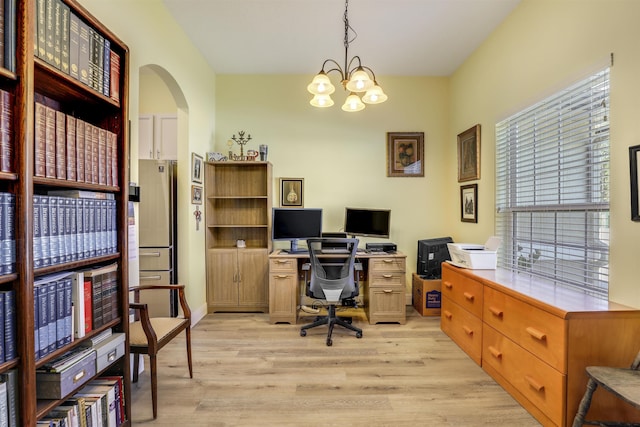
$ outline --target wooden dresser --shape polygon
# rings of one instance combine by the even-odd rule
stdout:
[[[592,365],[628,367],[640,348],[640,310],[605,301],[505,270],[466,270],[444,263],[442,271],[442,300],[441,329],[538,420],[545,426],[570,426],[585,390],[587,379],[584,367]],[[640,421],[637,411],[599,389],[595,394],[589,415],[601,419],[625,419]]]

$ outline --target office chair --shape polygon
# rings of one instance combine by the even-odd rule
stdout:
[[[134,355],[133,378],[133,383],[138,382],[139,360],[139,354],[148,354],[150,361],[150,369],[153,415],[153,419],[157,419],[157,353],[161,349],[180,333],[185,330],[187,353],[187,359],[190,378],[193,378],[191,350],[191,336],[190,332],[191,320],[191,312],[186,300],[184,292],[184,285],[146,285],[133,287],[128,290],[134,294],[134,302],[129,304],[130,309],[135,309],[135,321],[129,325],[130,337],[130,353]],[[183,317],[150,317],[147,304],[139,303],[139,295],[141,291],[152,289],[177,290],[179,300],[183,313]],[[167,300],[169,297],[169,292],[167,292]]]
[[[640,409],[640,351],[636,356],[630,368],[624,368],[597,366],[592,366],[586,367],[586,372],[588,376],[588,380],[587,387],[574,419],[572,427],[581,427],[584,425],[609,426],[623,426],[627,427],[636,426],[640,426],[640,423],[618,422],[611,420],[604,421],[590,420],[586,420],[585,418],[590,406],[593,394],[598,386],[600,386],[618,398],[630,404],[637,409]]]
[[[362,338],[362,330],[352,325],[349,321],[338,318],[336,314],[336,308],[338,304],[355,306],[355,297],[359,295],[359,284],[356,272],[362,269],[361,263],[355,263],[358,239],[335,238],[329,239],[307,239],[307,245],[309,250],[310,264],[302,267],[311,273],[306,285],[306,295],[317,300],[325,300],[327,304],[327,315],[318,317],[313,323],[301,327],[300,336],[306,336],[308,329],[327,324],[328,330],[326,341],[327,346],[332,346],[332,333],[334,326],[338,325],[356,332],[356,338]],[[343,254],[327,253],[323,254],[322,250],[323,244],[333,247],[344,244],[349,252]]]

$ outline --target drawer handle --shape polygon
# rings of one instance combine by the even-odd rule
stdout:
[[[502,355],[502,354],[499,350],[492,346],[489,346],[488,348],[493,357],[494,357],[497,359],[501,359]]]
[[[494,307],[491,307],[490,305],[489,310],[494,316],[499,317],[501,318],[503,315],[503,311]]]
[[[383,262],[388,264],[393,262],[393,260],[391,259],[383,259]]]
[[[475,297],[474,296],[473,294],[466,292],[464,292],[464,295],[467,300],[472,301],[473,301]]]
[[[394,278],[393,277],[393,275],[391,274],[383,274],[382,277],[386,279]]]
[[[446,310],[444,310],[444,314],[447,319],[451,319],[452,317],[452,313],[450,311]]]
[[[546,334],[532,327],[526,327],[526,332],[530,334],[530,335],[538,340],[542,341],[546,340]]]
[[[466,334],[471,336],[472,334],[473,336],[474,331],[470,328],[466,326],[463,326],[463,329]]]
[[[531,376],[525,375],[525,378],[529,385],[537,391],[540,392],[544,390],[544,386],[545,385],[541,384],[533,378]]]
[[[287,264],[291,261],[287,260],[279,260],[281,259],[275,261],[279,264]]]
[[[445,281],[444,284],[445,287],[449,289],[451,289],[453,286],[453,284],[447,281]]]
[[[140,252],[139,256],[140,255],[142,257],[160,257],[160,252]]]
[[[383,290],[383,292],[387,294],[393,293],[393,290],[387,289]]]
[[[151,276],[140,276],[140,280],[160,280],[161,278],[161,276],[159,275],[153,275]]]
[[[86,370],[83,369],[83,370],[76,374],[73,378],[73,382],[76,383],[80,381],[86,374]]]
[[[281,279],[285,279],[289,277],[290,276],[283,274],[279,274],[281,275],[277,275],[276,278]]]

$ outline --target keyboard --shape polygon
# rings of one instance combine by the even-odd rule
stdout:
[[[324,248],[320,250],[324,254],[348,254],[351,252],[347,249],[343,248]]]

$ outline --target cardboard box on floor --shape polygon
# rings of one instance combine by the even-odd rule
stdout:
[[[441,279],[433,280],[423,279],[417,274],[413,272],[412,289],[413,287],[412,294],[413,306],[421,316],[440,316],[441,310]]]

